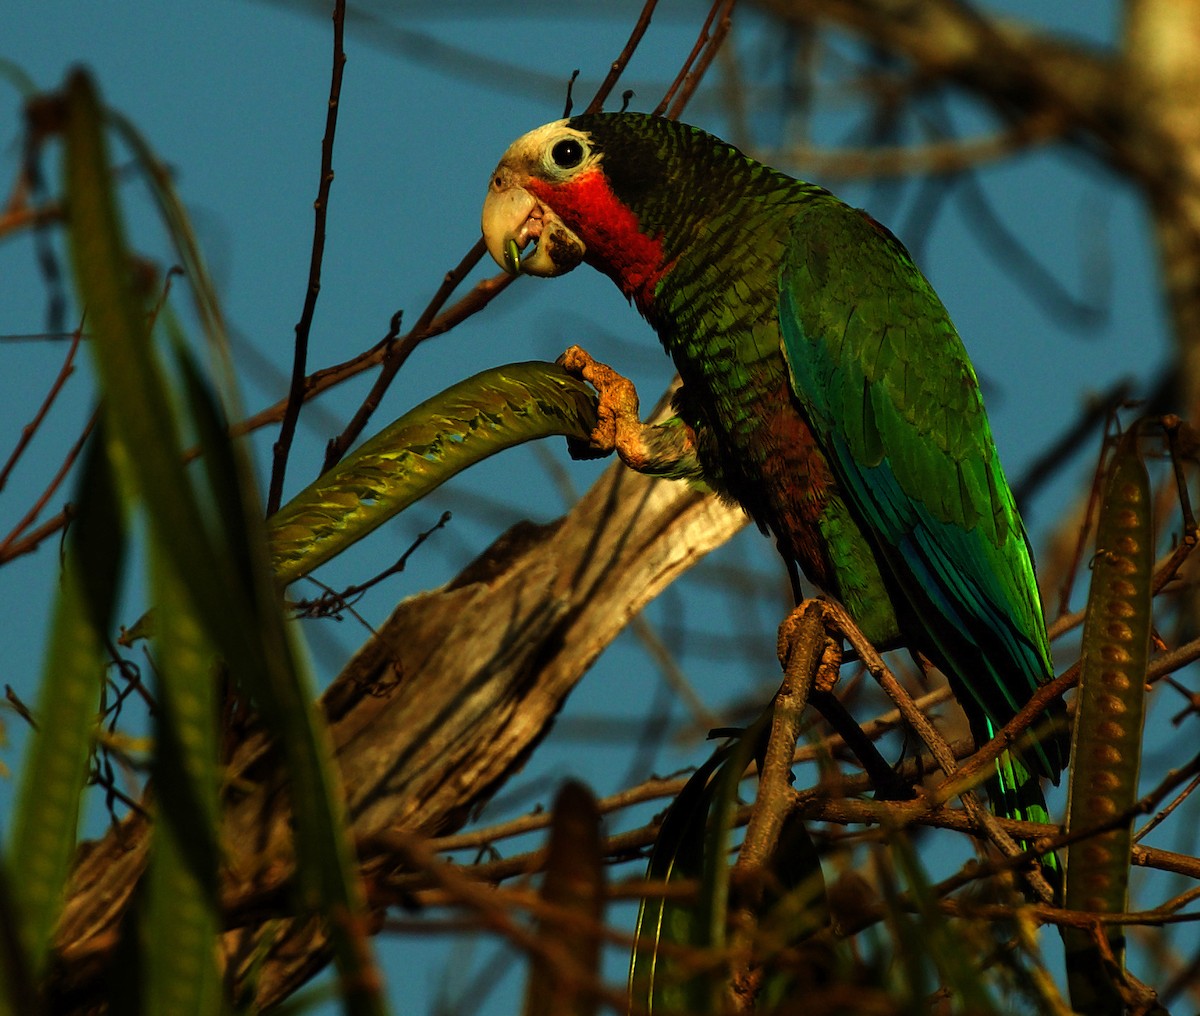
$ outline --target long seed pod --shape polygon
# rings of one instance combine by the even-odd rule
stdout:
[[[531,961],[523,1016],[593,1016],[599,1010],[595,987],[599,982],[601,951],[600,927],[604,917],[605,875],[601,841],[601,819],[595,799],[585,785],[571,779],[562,786],[553,805],[545,878],[540,895],[542,900],[576,919],[574,923],[548,920],[539,921],[538,936],[545,943],[546,951]]]
[[[1149,479],[1137,447],[1137,427],[1123,436],[1113,457],[1101,507],[1091,585],[1083,634],[1080,688],[1074,731],[1068,821],[1069,831],[1099,826],[1128,812],[1136,799],[1145,706],[1145,685],[1151,626],[1153,540]],[[1097,914],[1118,913],[1126,910],[1133,824],[1130,818],[1069,846],[1064,903],[1068,908]],[[1083,1014],[1121,1014],[1125,1007],[1116,986],[1125,953],[1122,927],[1110,924],[1102,932],[1115,964],[1108,962],[1091,931],[1063,928],[1072,1006]]]

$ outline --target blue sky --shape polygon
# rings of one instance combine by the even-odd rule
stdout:
[[[98,4],[47,0],[8,13],[0,52],[47,90],[77,61],[92,69],[105,101],[131,118],[173,169],[237,337],[245,405],[254,410],[282,395],[306,280],[330,55],[329,19],[295,7],[233,2]],[[625,41],[637,4],[591,5],[609,14],[559,18],[548,2],[500,19],[492,5],[429,2],[383,16],[398,32],[360,21],[349,30],[323,282],[309,359],[313,368],[342,360],[379,339],[399,307],[412,323],[448,268],[475,242],[487,175],[508,143],[526,129],[561,115],[564,82],[578,66],[580,107]],[[925,224],[912,191],[820,180],[879,215],[906,239],[921,233],[920,258],[959,326],[985,386],[998,443],[1012,479],[1074,418],[1084,396],[1124,376],[1149,380],[1169,353],[1144,218],[1135,196],[1076,155],[1050,149],[984,169],[978,178],[1008,226],[1071,292],[1099,277],[1105,316],[1084,329],[1062,329],[1027,298],[1027,286],[1000,268],[957,193]],[[573,341],[589,346],[635,379],[648,405],[671,376],[655,339],[607,280],[583,270],[551,283],[523,279],[475,321],[419,349],[387,396],[373,429],[459,378],[496,363],[554,356]],[[570,462],[561,443],[488,463],[380,533],[335,574],[359,577],[379,559],[398,554],[448,506],[455,521],[362,608],[370,621],[381,620],[399,598],[446,581],[516,518],[550,519],[565,506],[546,461],[552,461],[582,490],[601,467]],[[773,630],[786,605],[785,580],[767,542],[751,531],[717,556],[717,564],[750,566],[766,590],[732,610],[719,582],[670,593],[651,611],[710,707],[773,689]],[[54,540],[0,572],[6,620],[0,680],[32,700],[54,579]],[[87,361],[82,364],[0,500],[0,526],[6,531],[36,497],[91,408]],[[631,639],[615,646],[572,699],[560,726],[588,717],[632,718],[658,681],[656,669]],[[0,445],[6,452],[36,410],[65,350],[56,342],[0,342]],[[633,108],[651,108],[693,41],[704,4],[665,0],[624,86],[636,88]],[[27,236],[0,242],[0,334],[15,336],[44,331],[46,300]],[[548,794],[548,774],[577,773],[602,793],[617,789],[629,764],[627,744],[584,744],[551,736],[521,779]],[[742,68],[767,67],[754,77],[767,111],[751,119],[757,145],[771,149],[780,139],[778,60],[787,44],[746,11],[738,16],[737,50]],[[360,381],[322,399],[306,418],[289,473],[289,496],[315,475],[324,442],[353,411],[366,388]],[[391,980],[406,1012],[429,1012],[441,974],[433,953],[405,939],[384,944]],[[1116,28],[1116,4],[996,5],[1103,42]],[[315,659],[326,678],[365,635],[351,621],[308,626]],[[132,180],[125,189],[131,239],[140,251],[164,264],[170,261],[141,187]],[[7,189],[20,157],[20,105],[16,90],[0,86],[0,180]],[[834,101],[813,124],[822,144],[852,144],[855,119]],[[1030,528],[1043,534],[1070,501],[1072,486],[1060,482],[1030,506]],[[699,652],[677,632],[700,627],[731,641],[746,635],[758,646],[753,656],[725,659],[718,641]],[[687,118],[724,135],[729,127],[712,92],[699,96]],[[694,741],[661,749],[647,764],[663,772],[702,758]],[[964,103],[949,112],[964,135],[995,127],[981,111]],[[24,739],[19,721],[2,713],[8,737],[0,761],[15,771]],[[10,781],[0,781],[0,816],[7,815]],[[258,440],[259,465],[268,462],[269,435]],[[507,1011],[503,1000],[477,1011]]]

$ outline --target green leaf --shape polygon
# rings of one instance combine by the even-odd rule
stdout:
[[[660,946],[695,948],[707,943],[710,902],[686,902],[657,896],[644,898],[640,904],[630,965],[629,990],[632,1005],[652,1013],[702,1012],[711,1005],[712,985],[670,949],[662,950]],[[646,880],[668,882],[701,881],[705,875],[706,831],[717,787],[714,775],[731,759],[737,742],[730,742],[722,746],[692,775],[663,817],[648,864]]]
[[[37,709],[41,721],[29,745],[22,773],[10,855],[11,870],[17,875],[12,891],[21,917],[22,940],[36,980],[45,968],[53,930],[61,910],[67,878],[76,843],[80,798],[84,785],[106,663],[103,636],[108,628],[119,576],[121,529],[111,479],[98,433],[89,444],[88,456],[77,499],[79,520],[70,535],[50,632]],[[84,573],[85,561],[97,565],[94,571]]]
[[[317,568],[467,467],[498,452],[530,440],[557,435],[586,439],[596,425],[596,395],[588,386],[552,363],[528,362],[492,368],[460,382],[413,408],[296,496],[269,521],[272,560],[282,586]]]
[[[224,368],[223,358],[229,349],[223,315],[215,289],[206,267],[186,210],[173,185],[171,168],[157,157],[150,144],[127,118],[113,110],[107,110],[107,120],[132,152],[136,162],[141,168],[178,255],[194,299],[196,310],[211,348],[219,355],[218,364]],[[226,400],[237,396],[231,373],[222,370],[222,394]]]
[[[26,754],[13,829],[11,857],[12,870],[18,873],[16,896],[24,930],[23,942],[38,975],[44,969],[52,932],[58,919],[79,825],[79,795],[83,788],[104,673],[103,645],[89,619],[77,562],[68,558],[54,615],[36,715],[54,718],[37,729]]]
[[[272,562],[281,585],[286,585],[316,569],[472,464],[529,440],[559,436],[586,439],[596,425],[595,391],[554,364],[534,361],[490,368],[463,380],[414,407],[293,498],[269,520]]]
[[[1101,503],[1092,576],[1082,639],[1080,685],[1074,731],[1067,829],[1084,830],[1129,812],[1136,800],[1145,707],[1145,686],[1150,642],[1154,541],[1149,479],[1138,450],[1136,426],[1124,435],[1114,454]],[[1070,845],[1067,854],[1065,904],[1068,908],[1102,914],[1126,911],[1132,839],[1131,813],[1119,825]],[[1113,981],[1121,972],[1105,962],[1091,932],[1065,927],[1062,932],[1067,954],[1068,982],[1073,1009],[1091,1016],[1124,1013],[1125,1006]],[[1109,924],[1101,931],[1118,965],[1123,964],[1124,936],[1121,927]]]
[[[257,705],[266,726],[278,741],[290,775],[301,908],[323,915],[350,1013],[373,1014],[385,1011],[363,916],[363,896],[347,839],[327,735],[314,710],[312,683],[286,623],[266,552],[265,535],[249,462],[239,446],[227,444],[222,413],[195,371],[185,368],[186,400],[209,459],[205,466],[208,485],[202,498],[185,470],[169,385],[150,343],[145,308],[135,289],[113,196],[112,177],[100,124],[99,103],[87,75],[76,71],[67,83],[65,185],[71,211],[71,257],[94,337],[91,346],[108,408],[117,463],[144,501],[161,567],[173,575],[206,639],[229,667],[235,682]]]
[[[772,962],[776,954],[803,942],[828,925],[830,916],[825,881],[817,849],[800,814],[793,810],[784,819],[777,841],[765,867],[776,883],[764,895],[758,933],[764,967],[763,984],[757,1002],[760,1010],[767,1011],[784,1005],[798,985],[793,972]]]
[[[384,1013],[380,976],[374,962],[364,916],[364,896],[348,839],[340,789],[327,730],[314,705],[315,691],[302,650],[285,618],[279,593],[269,564],[260,502],[254,489],[248,463],[240,446],[228,440],[226,423],[213,396],[191,364],[184,363],[185,388],[200,439],[213,502],[217,505],[229,571],[241,578],[247,599],[239,614],[244,629],[236,641],[220,647],[238,685],[249,693],[284,752],[295,821],[295,845],[302,904],[323,914],[351,1014]],[[211,631],[220,620],[207,615]]]
[[[70,251],[76,279],[93,338],[89,344],[107,405],[113,452],[120,470],[152,508],[150,516],[162,546],[182,574],[211,575],[213,555],[184,465],[178,429],[160,366],[150,342],[146,303],[139,294],[114,200],[114,184],[101,126],[103,119],[91,82],[83,71],[75,71],[67,84],[65,187],[70,213]],[[187,533],[188,539],[172,538]]]
[[[220,1012],[220,981],[215,950],[221,929],[217,890],[219,812],[217,794],[217,692],[214,679],[215,655],[179,584],[179,577],[161,566],[167,556],[157,551],[151,555],[154,599],[158,617],[155,642],[158,706],[155,714],[156,748],[153,765],[156,812],[145,904],[140,914],[145,978],[144,1013],[165,1016],[201,1015]]]

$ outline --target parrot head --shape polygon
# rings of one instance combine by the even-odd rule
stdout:
[[[585,261],[612,277],[625,294],[645,306],[652,299],[653,288],[668,266],[664,251],[664,227],[647,210],[644,199],[652,192],[668,194],[672,173],[660,135],[681,128],[667,120],[638,114],[595,114],[552,122],[521,136],[508,148],[492,175],[482,213],[482,230],[490,255],[508,273],[552,277],[567,273]]]
[[[589,137],[563,120],[546,125],[519,138],[508,148],[492,176],[482,212],[483,233],[491,257],[510,274],[522,273],[550,278],[570,271],[582,261],[587,248],[585,241],[556,214],[551,203],[561,186],[571,186],[578,178],[598,171],[596,153],[592,150]],[[522,254],[531,242],[536,246],[527,257]]]

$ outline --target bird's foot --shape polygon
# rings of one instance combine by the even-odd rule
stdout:
[[[838,679],[842,662],[842,644],[826,634],[821,656],[814,679],[814,690],[827,693],[832,691]],[[809,602],[805,601],[793,609],[779,626],[777,642],[777,653],[781,664],[785,669],[792,654],[799,633],[801,621],[809,606]]]
[[[570,346],[556,361],[569,373],[591,385],[599,394],[598,423],[587,442],[568,439],[569,453],[576,459],[605,457],[616,450],[624,462],[635,468],[644,455],[642,435],[643,427],[639,415],[639,400],[634,384],[609,366],[596,360],[580,346]]]
[[[779,626],[777,650],[781,665],[787,670],[796,653],[803,653],[810,661],[818,651],[810,701],[857,758],[876,789],[876,798],[883,800],[908,800],[914,797],[913,790],[880,754],[878,748],[863,731],[832,691],[838,679],[843,658],[842,640],[829,634],[830,618],[826,612],[829,604],[820,599],[802,601]],[[812,638],[810,626],[805,632],[804,618],[815,605],[822,610],[823,627],[818,637],[823,640],[819,646],[804,641]]]

